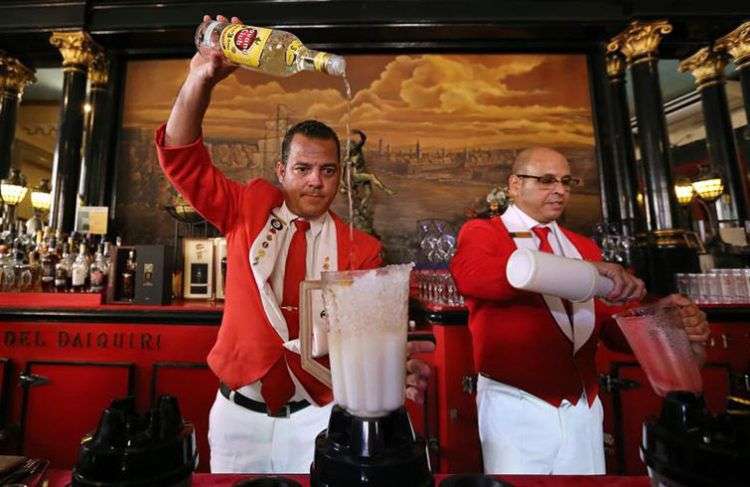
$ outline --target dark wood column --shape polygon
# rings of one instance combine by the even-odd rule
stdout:
[[[674,216],[677,206],[673,192],[668,139],[657,66],[658,60],[657,49],[662,37],[672,31],[672,26],[666,21],[642,22],[634,21],[608,45],[608,50],[612,53],[620,52],[625,56],[633,79],[633,90],[641,155],[646,177],[645,185],[648,211],[648,230],[663,230],[675,228]]]
[[[64,72],[63,99],[61,107],[58,140],[54,156],[52,175],[52,201],[50,211],[50,225],[52,229],[70,233],[74,227],[80,171],[85,99],[88,66],[92,60],[94,43],[88,34],[82,31],[76,32],[55,32],[50,39],[50,43],[59,49],[63,59]]]
[[[623,55],[632,74],[633,89],[645,191],[646,231],[638,235],[633,251],[633,264],[637,273],[646,283],[648,291],[657,295],[669,294],[675,290],[674,274],[680,272],[695,272],[699,270],[697,251],[686,238],[684,230],[676,228],[677,206],[672,179],[668,137],[657,68],[658,59],[657,50],[663,36],[672,32],[672,27],[665,19],[649,22],[634,21],[608,44],[608,53]]]
[[[110,98],[110,92],[108,88],[109,71],[109,62],[104,52],[96,52],[88,71],[89,81],[89,89],[87,99],[88,111],[84,120],[83,157],[81,162],[80,179],[78,190],[80,201],[87,206],[107,206],[105,188],[107,175],[107,164],[109,133],[112,123]]]
[[[33,71],[27,68],[16,59],[0,50],[0,180],[8,176],[11,163],[13,141],[15,137],[15,130],[18,106],[25,86],[36,81]]]
[[[744,23],[730,33],[718,40],[715,44],[715,49],[725,51],[731,58],[734,63],[737,70],[740,74],[740,79],[747,121],[750,126],[750,21]]]
[[[738,158],[725,87],[724,69],[726,65],[725,55],[708,47],[704,47],[680,63],[679,68],[680,72],[689,72],[695,77],[697,88],[701,95],[708,152],[711,165],[722,174],[726,190],[731,198],[731,204],[733,215],[741,226],[747,218],[750,207],[748,200],[747,169]]]
[[[603,221],[608,223],[621,224],[616,178],[610,149],[612,142],[611,128],[607,118],[609,111],[607,94],[608,84],[603,53],[600,51],[591,53],[588,58],[589,83],[592,108],[592,118],[596,135],[596,141],[595,150],[599,180],[599,186],[602,216]]]
[[[611,150],[618,200],[619,216],[624,228],[628,230],[630,234],[641,232],[646,228],[645,218],[637,202],[638,180],[628,105],[625,81],[625,61],[621,53],[610,53],[606,60],[606,66],[608,79],[607,104],[607,120],[610,127],[611,141],[610,152]]]

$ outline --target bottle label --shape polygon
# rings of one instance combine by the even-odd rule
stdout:
[[[260,63],[260,56],[271,33],[271,29],[251,27],[239,24],[233,24],[223,29],[220,42],[223,53],[228,60],[235,63],[257,68]]]
[[[324,52],[319,52],[314,58],[313,63],[314,61],[314,67],[316,71],[321,72],[325,72],[325,67],[329,57],[329,54]]]
[[[81,267],[82,268],[74,268],[72,272],[72,286],[80,286],[84,285],[86,276],[86,272],[85,268]]]
[[[289,67],[294,63],[299,51],[303,45],[301,41],[297,40],[293,40],[289,45],[286,52],[286,63]]]

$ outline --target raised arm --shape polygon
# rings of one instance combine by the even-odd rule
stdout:
[[[242,186],[226,177],[213,165],[208,152],[202,141],[202,122],[210,101],[212,91],[214,86],[234,71],[237,67],[227,64],[219,54],[212,50],[205,53],[197,52],[192,59],[187,77],[180,90],[165,127],[160,128],[157,132],[156,141],[159,162],[165,174],[172,184],[200,214],[219,229],[222,233],[226,233],[235,220],[242,192]],[[226,21],[224,17],[218,15],[217,20]],[[239,19],[232,17],[232,23],[238,23]],[[204,20],[210,20],[210,16],[204,16]]]
[[[181,89],[171,112],[166,128],[164,143],[165,147],[176,146],[185,146],[197,140],[201,134],[201,125],[207,108],[209,104],[212,90],[216,84],[231,74],[237,67],[227,63],[219,53],[212,51],[197,52],[191,60],[188,75]],[[232,17],[231,23],[241,23],[237,17]],[[226,18],[222,16],[217,16],[218,21],[226,22]],[[206,15],[202,20],[209,21],[210,17]]]

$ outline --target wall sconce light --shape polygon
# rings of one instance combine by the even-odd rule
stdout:
[[[0,195],[6,207],[6,210],[3,219],[3,229],[12,229],[15,222],[15,208],[25,197],[28,191],[25,178],[21,175],[20,170],[11,167],[9,177],[0,181]]]
[[[44,226],[44,216],[49,210],[51,203],[51,188],[47,179],[41,179],[39,183],[32,189],[31,196],[31,202],[34,209],[34,215],[26,223],[26,232],[30,235],[35,235],[37,231],[42,230]]]
[[[679,205],[685,206],[689,205],[692,201],[695,191],[692,182],[688,179],[684,177],[679,177],[675,182],[674,188],[677,201]]]
[[[37,186],[32,189],[31,198],[31,202],[34,209],[43,213],[49,211],[51,204],[51,188],[48,179],[41,179]]]
[[[712,202],[718,199],[722,194],[724,190],[724,184],[721,176],[707,165],[703,165],[698,175],[694,180],[692,185],[698,197],[707,202]]]

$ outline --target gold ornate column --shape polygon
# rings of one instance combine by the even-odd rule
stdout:
[[[721,172],[731,199],[732,212],[740,225],[749,218],[750,204],[748,200],[748,191],[745,167],[738,158],[725,87],[724,70],[727,62],[725,53],[705,46],[679,64],[679,72],[690,72],[696,80],[697,91],[700,90],[709,160],[713,168]]]
[[[608,52],[613,53],[619,52],[625,57],[633,79],[633,90],[642,162],[644,168],[646,196],[648,213],[647,222],[648,230],[664,230],[673,228],[676,203],[673,193],[670,164],[669,145],[658,74],[658,47],[664,35],[669,34],[673,27],[665,20],[649,22],[634,21],[608,44]]]
[[[15,58],[0,50],[0,179],[6,178],[9,172],[11,161],[13,143],[14,139],[18,105],[24,89],[27,85],[36,81],[33,70],[28,68]]]
[[[63,60],[64,73],[63,98],[60,115],[60,127],[54,159],[52,179],[52,205],[50,209],[50,226],[54,229],[59,229],[65,232],[71,232],[74,225],[80,172],[87,71],[97,47],[93,40],[85,31],[75,32],[54,32],[50,39],[50,43],[59,49]]]
[[[649,291],[658,294],[667,294],[675,291],[674,274],[678,272],[694,272],[699,269],[697,251],[689,246],[682,230],[676,228],[677,207],[671,172],[670,150],[658,73],[658,48],[664,36],[672,32],[672,25],[666,19],[648,22],[634,21],[608,44],[608,53],[619,53],[624,56],[632,76],[634,101],[638,128],[638,138],[644,182],[647,233],[640,235],[633,250],[633,261],[638,275],[645,280]]]
[[[746,116],[750,125],[750,20],[739,26],[738,28],[718,40],[715,44],[715,49],[725,51],[731,58],[740,74],[740,79],[744,101]]]

